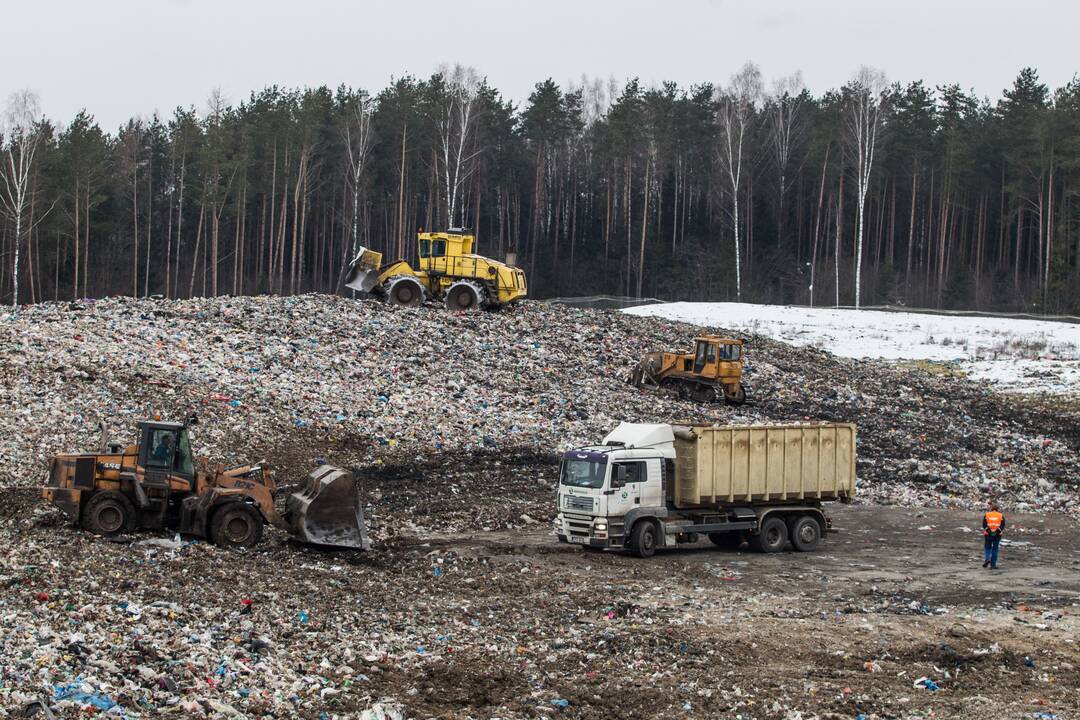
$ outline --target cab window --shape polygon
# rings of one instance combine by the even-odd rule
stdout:
[[[720,359],[732,361],[740,359],[741,353],[741,346],[734,344],[726,344],[721,346],[721,350]]]
[[[707,356],[708,344],[704,342],[698,342],[696,350],[695,365],[704,365]]]
[[[716,362],[717,358],[717,352],[716,345],[709,343],[707,351],[707,360],[708,364],[712,364]]]
[[[626,484],[645,482],[647,479],[647,466],[645,461],[637,461],[635,462],[621,462],[613,464],[612,473],[612,483],[613,487],[617,487]],[[625,468],[625,479],[621,485],[618,481],[619,468]]]
[[[433,251],[432,255],[435,257],[445,257],[446,253],[446,240],[442,239],[434,240],[433,247]]]
[[[175,459],[174,468],[175,472],[187,475],[193,475],[193,461],[188,433],[186,431],[180,433]]]
[[[167,469],[172,468],[175,449],[175,435],[172,430],[158,430],[151,431],[149,451],[146,460],[146,466]]]
[[[419,253],[420,257],[425,258],[429,257],[431,253],[431,240],[424,239],[420,240],[419,249]]]

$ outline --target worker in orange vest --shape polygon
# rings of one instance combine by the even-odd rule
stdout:
[[[984,539],[984,547],[985,559],[982,567],[997,568],[999,548],[1002,533],[1005,527],[1005,520],[996,503],[991,503],[989,511],[984,514],[982,520]]]

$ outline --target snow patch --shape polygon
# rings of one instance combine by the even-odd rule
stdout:
[[[676,302],[627,308],[622,312],[758,334],[795,345],[819,347],[841,357],[892,360],[922,360],[951,363],[977,381],[986,383],[1002,391],[1080,394],[1080,324],[1013,318],[953,316],[916,313],[749,304]]]

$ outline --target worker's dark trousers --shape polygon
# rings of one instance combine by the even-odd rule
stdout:
[[[998,536],[986,535],[984,541],[985,561],[990,563],[992,567],[996,567],[998,560],[999,547],[1001,538]]]

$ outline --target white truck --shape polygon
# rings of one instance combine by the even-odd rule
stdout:
[[[831,527],[821,503],[829,501],[849,502],[855,492],[855,428],[854,424],[757,425],[713,427],[622,423],[603,440],[603,444],[567,451],[561,459],[556,533],[560,541],[595,549],[626,548],[639,557],[651,557],[657,548],[697,542],[702,533],[718,546],[737,549],[744,541],[761,552],[780,552],[790,543],[798,551],[813,551]]]

